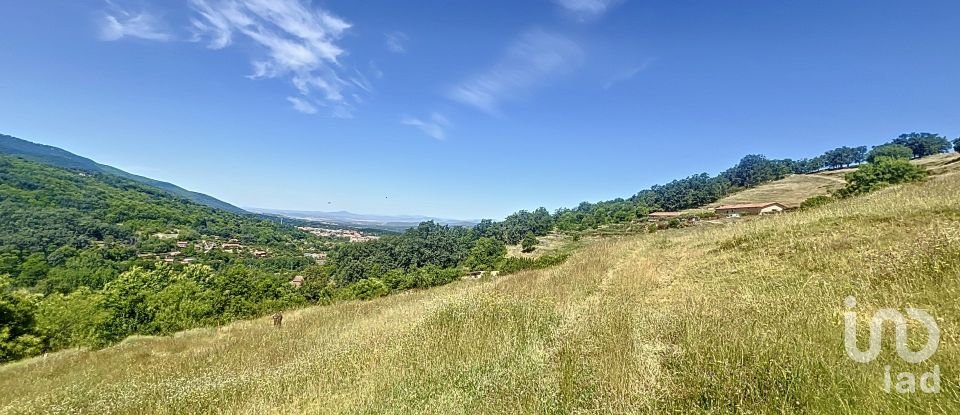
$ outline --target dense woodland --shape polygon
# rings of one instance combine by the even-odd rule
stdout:
[[[538,259],[507,258],[506,245],[523,244],[524,250],[533,249],[536,238],[552,231],[574,232],[637,220],[654,211],[696,208],[735,192],[790,175],[863,164],[848,180],[852,183],[840,197],[862,193],[890,184],[921,179],[925,173],[903,160],[950,151],[951,141],[934,134],[911,132],[878,147],[840,147],[810,160],[769,159],[761,155],[747,155],[735,166],[715,176],[704,173],[645,189],[630,198],[582,204],[572,209],[520,211],[500,221],[485,220],[470,228],[444,226],[431,222],[369,242],[336,244],[262,218],[214,209],[175,196],[163,190],[110,174],[49,166],[11,156],[0,156],[0,331],[0,362],[69,347],[108,345],[132,334],[166,334],[193,327],[215,325],[292,307],[350,299],[369,299],[401,290],[435,286],[456,280],[468,271],[489,270],[512,271],[549,266],[563,260],[564,256],[543,256]],[[176,241],[234,241],[271,252],[267,259],[215,250],[180,249],[198,261],[193,264],[166,264],[149,255],[174,251]],[[303,255],[307,251],[329,250],[328,260],[320,265]],[[306,275],[306,284],[298,289],[287,283],[292,275]],[[951,145],[960,151],[960,138]]]

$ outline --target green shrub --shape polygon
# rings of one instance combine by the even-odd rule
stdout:
[[[824,205],[829,203],[834,200],[831,196],[821,195],[806,199],[806,200],[800,204],[801,209],[808,209]]]
[[[363,279],[352,285],[353,294],[356,299],[367,300],[388,295],[391,289],[381,280],[377,278],[369,278],[367,279]]]
[[[924,168],[914,165],[905,160],[888,158],[879,158],[877,161],[860,166],[857,170],[846,175],[847,186],[839,192],[839,195],[845,197],[867,193],[891,185],[919,181],[923,180],[928,175]]]
[[[512,273],[524,270],[540,269],[545,268],[562,263],[569,257],[569,254],[559,254],[557,255],[545,255],[535,259],[511,257],[506,259],[500,269],[501,272],[506,273]]]
[[[536,246],[539,242],[536,237],[532,232],[528,232],[523,238],[521,242],[521,247],[523,252],[532,252]]]
[[[909,147],[897,144],[887,144],[875,147],[867,154],[867,161],[872,163],[883,157],[899,159],[912,159],[914,156],[913,150]]]

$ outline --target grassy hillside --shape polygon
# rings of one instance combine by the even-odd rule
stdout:
[[[798,207],[805,200],[812,197],[829,194],[844,187],[845,183],[841,177],[825,176],[813,174],[805,175],[792,175],[780,180],[764,184],[732,194],[705,207],[712,208],[723,205],[730,204],[749,203],[774,201],[782,203],[789,207]]]
[[[804,201],[812,197],[829,194],[844,187],[845,183],[844,176],[848,173],[855,171],[855,167],[811,174],[793,175],[732,194],[704,207],[711,208],[723,205],[730,204],[765,202],[780,202],[789,207],[798,207]],[[945,153],[912,160],[913,164],[925,167],[932,176],[950,174],[960,172],[960,154],[954,153]]]
[[[207,195],[187,190],[170,183],[160,181],[132,174],[116,168],[98,163],[56,147],[38,144],[7,135],[0,134],[0,155],[6,155],[15,156],[56,167],[99,173],[103,173],[128,179],[149,186],[157,188],[176,196],[207,206],[239,214],[249,213],[242,209]]]
[[[365,302],[350,302],[287,313],[283,329],[273,329],[267,319],[238,322],[216,329],[199,329],[161,338],[139,337],[100,351],[67,351],[0,367],[0,413],[439,413],[633,413],[637,412],[850,413],[960,413],[960,347],[957,336],[960,307],[960,180],[942,175],[922,184],[895,187],[812,210],[717,227],[695,227],[593,242],[560,266],[396,295]],[[862,341],[869,312],[885,307],[926,309],[936,317],[942,333],[939,349],[931,359],[915,366],[899,361],[889,340],[878,360],[864,365],[848,359],[843,348],[843,299],[850,295],[857,297]],[[895,370],[919,373],[940,365],[941,393],[889,394],[882,391],[884,364]],[[911,342],[916,350],[925,339],[915,333]]]

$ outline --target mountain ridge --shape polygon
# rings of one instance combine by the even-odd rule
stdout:
[[[112,166],[102,164],[93,160],[54,146],[36,143],[16,137],[0,133],[0,154],[6,154],[49,165],[63,168],[103,173],[125,178],[153,187],[157,188],[177,196],[206,206],[240,214],[249,214],[250,212],[228,203],[205,194],[188,190],[171,183],[133,174]]]

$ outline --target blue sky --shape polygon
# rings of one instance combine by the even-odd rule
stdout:
[[[128,171],[171,182],[246,207],[428,215],[456,218],[500,217],[520,209],[559,207],[631,195],[650,185],[700,172],[717,173],[750,152],[801,159],[841,145],[879,144],[905,131],[928,131],[960,136],[960,36],[955,29],[960,3],[953,1],[761,1],[515,0],[508,1],[282,0],[38,0],[0,3],[0,132],[63,148]]]

